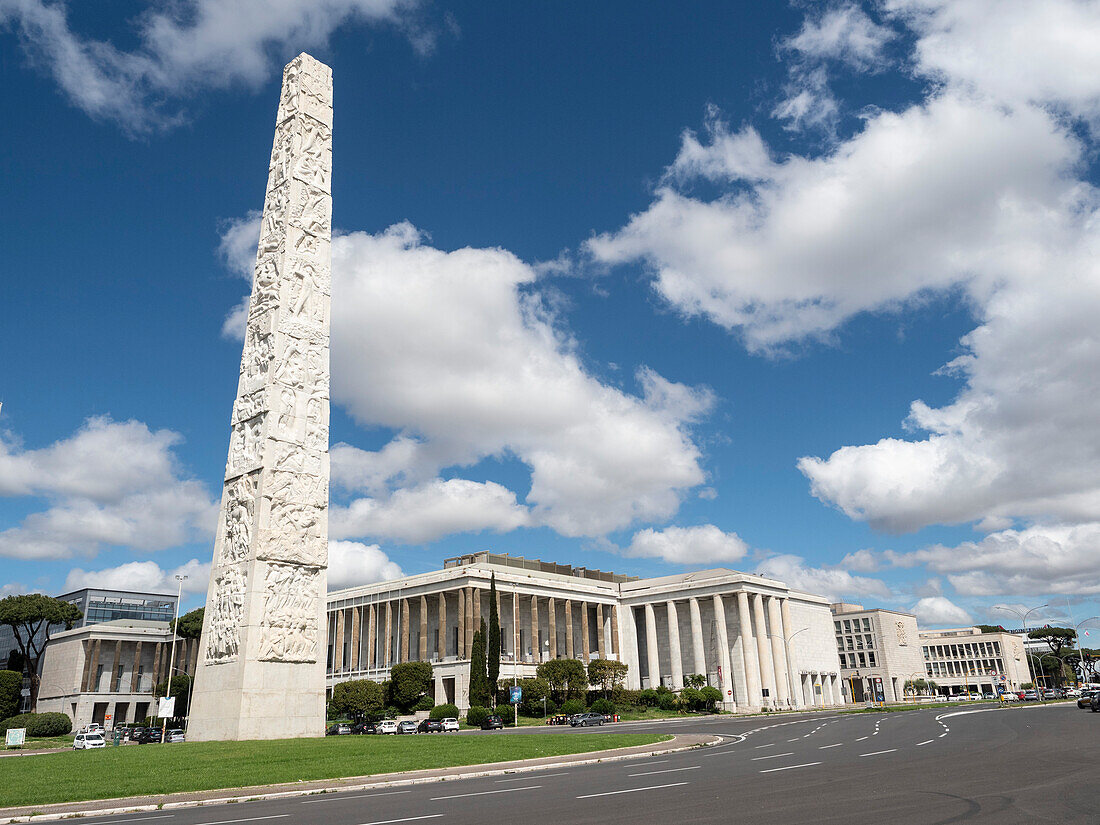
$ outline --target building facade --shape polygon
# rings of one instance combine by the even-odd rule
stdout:
[[[859,604],[838,603],[831,605],[835,638],[840,660],[844,694],[848,702],[860,703],[875,700],[877,687],[881,685],[884,700],[888,702],[904,701],[906,683],[926,677],[916,617],[910,614],[882,609],[865,609]]]
[[[39,712],[64,712],[73,720],[74,730],[95,721],[107,728],[142,721],[145,717],[156,713],[154,687],[166,679],[170,669],[174,675],[194,676],[199,640],[177,638],[172,662],[172,635],[168,623],[128,619],[117,619],[54,634],[47,646],[41,661],[41,683],[37,708]],[[187,709],[177,709],[181,717]]]
[[[1003,632],[984,633],[975,627],[920,631],[922,653],[928,677],[937,684],[937,692],[942,695],[983,694],[996,693],[999,685],[1012,692],[1019,690],[1022,685],[1032,681],[1025,656],[1024,640],[1019,636]]]
[[[469,660],[474,630],[489,616],[490,579],[495,575],[502,641],[501,679],[533,677],[539,663],[557,658],[611,658],[628,664],[627,687],[683,687],[685,676],[698,673],[723,692],[725,708],[745,710],[839,704],[842,700],[839,665],[827,599],[788,589],[783,583],[722,568],[645,580],[594,570],[483,552],[446,560],[442,570],[328,593],[328,686],[354,678],[385,680],[393,663],[425,660],[433,664],[436,702],[453,702],[463,709],[469,705]]]

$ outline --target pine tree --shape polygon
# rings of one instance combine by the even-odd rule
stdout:
[[[497,605],[497,591],[495,581],[495,572],[491,578],[489,623],[486,649],[487,669],[487,678],[489,689],[492,695],[493,707],[496,707],[496,688],[499,676],[501,655],[501,630]]]
[[[486,630],[484,620],[479,630],[475,631],[472,642],[469,696],[470,706],[488,707],[491,698],[486,668],[486,653],[485,644]]]

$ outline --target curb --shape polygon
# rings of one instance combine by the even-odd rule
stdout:
[[[439,776],[401,778],[378,781],[370,781],[336,787],[278,791],[204,799],[193,799],[96,809],[70,809],[39,814],[0,815],[0,825],[15,823],[55,821],[62,819],[120,815],[133,813],[298,797],[436,783],[456,780],[534,772],[544,770],[642,758],[714,746],[723,742],[724,736],[713,734],[708,741],[677,745],[677,735],[668,743],[659,743],[645,753],[617,754],[615,749],[586,753],[585,758],[547,764],[534,765],[519,763],[506,768],[489,768]],[[77,806],[88,802],[58,804]],[[335,779],[318,781],[340,781]]]

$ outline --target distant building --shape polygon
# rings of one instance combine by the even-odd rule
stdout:
[[[557,658],[612,658],[628,664],[627,686],[683,688],[686,675],[699,674],[722,691],[727,709],[783,708],[841,704],[840,673],[827,599],[790,589],[780,581],[721,568],[647,579],[483,551],[446,560],[442,570],[331,592],[328,596],[328,686],[351,679],[385,680],[393,663],[425,660],[433,663],[435,701],[468,706],[470,651],[474,630],[489,616],[489,580],[496,574],[502,641],[501,678],[533,676],[539,663]]]
[[[859,604],[839,603],[831,605],[836,643],[840,660],[844,694],[848,702],[860,703],[875,700],[877,687],[881,684],[884,701],[899,702],[905,699],[905,683],[926,677],[916,617],[907,613],[882,609],[865,609]]]
[[[1023,638],[1006,632],[985,633],[974,627],[921,631],[920,642],[928,678],[937,683],[940,695],[955,695],[969,693],[996,693],[999,684],[1009,691],[1019,690],[1021,685],[1031,682]]]

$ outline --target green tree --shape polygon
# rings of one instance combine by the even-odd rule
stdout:
[[[189,700],[192,684],[191,676],[181,675],[174,675],[171,680],[171,696],[175,697],[174,712],[174,718],[182,718],[186,716],[189,705]],[[168,685],[167,679],[162,681],[154,687],[154,696],[159,697],[165,696]]]
[[[590,686],[602,689],[605,693],[605,697],[609,697],[610,693],[617,687],[621,686],[624,682],[628,671],[628,666],[624,663],[618,661],[598,658],[590,660],[587,671],[587,679]]]
[[[699,690],[707,685],[707,677],[702,674],[690,674],[685,677],[684,681],[685,687]]]
[[[501,655],[501,630],[497,605],[497,592],[494,572],[491,577],[490,596],[490,607],[486,650],[487,680],[489,687],[497,684],[499,676]],[[496,704],[495,691],[492,699],[494,708]]]
[[[170,627],[177,632],[178,637],[189,639],[196,639],[200,638],[202,630],[204,617],[204,607],[199,607],[179,617],[178,622],[174,619],[170,622]]]
[[[331,703],[334,710],[358,720],[380,716],[385,706],[385,694],[381,684],[370,680],[352,680],[336,684],[333,689]]]
[[[384,693],[388,694],[388,699],[393,705],[406,712],[414,706],[422,696],[427,695],[432,689],[432,665],[427,662],[407,662],[391,665],[388,690],[384,684]]]
[[[713,711],[717,705],[723,698],[720,690],[711,686],[707,686],[700,689],[700,694],[704,700],[706,709]]]
[[[18,713],[23,679],[23,673],[10,670],[0,670],[0,721]]]
[[[1077,636],[1076,631],[1071,628],[1049,626],[1030,631],[1027,637],[1045,642],[1050,649],[1052,656],[1059,660],[1056,664],[1047,656],[1037,657],[1032,653],[1032,658],[1039,670],[1054,677],[1056,685],[1061,685],[1064,680],[1064,666],[1061,661],[1063,650],[1072,646]]]
[[[77,607],[61,600],[40,594],[8,596],[0,601],[0,626],[7,626],[12,628],[18,650],[23,658],[31,681],[30,706],[33,711],[36,707],[40,684],[39,668],[41,655],[49,641],[53,630],[59,626],[67,630],[84,616]]]
[[[491,686],[487,676],[486,661],[486,626],[483,620],[480,628],[474,632],[472,641],[469,692],[469,701],[471,706],[489,707],[491,700]]]
[[[588,676],[584,665],[579,659],[558,659],[545,662],[539,665],[536,670],[536,675],[549,683],[551,693],[559,703],[572,699],[580,699],[584,697],[588,683]]]
[[[996,626],[985,624],[974,625],[983,633],[994,633],[1005,632],[1003,626]]]

